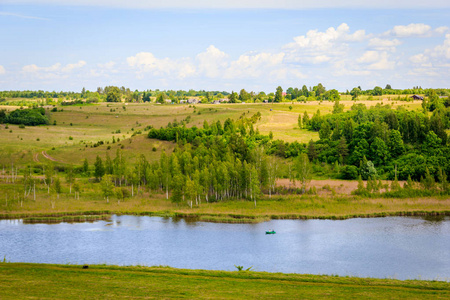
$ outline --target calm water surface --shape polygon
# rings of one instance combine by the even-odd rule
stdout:
[[[91,223],[23,224],[21,220],[0,220],[0,258],[13,262],[92,264],[139,265],[166,265],[179,268],[223,270],[237,270],[233,265],[252,266],[254,270],[274,272],[347,275],[351,276],[408,279],[427,279],[450,280],[450,218],[431,219],[396,217],[370,219],[330,220],[275,220],[259,224],[223,224],[177,220],[169,218],[128,216],[112,216],[111,220]],[[276,235],[265,235],[267,229],[276,229]]]

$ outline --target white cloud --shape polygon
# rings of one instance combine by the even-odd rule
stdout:
[[[0,66],[0,75],[2,75],[6,73],[6,72],[5,68],[1,65]]]
[[[312,61],[313,63],[318,64],[325,62],[327,62],[331,60],[331,57],[330,57],[326,55],[318,55],[314,57],[313,56]]]
[[[85,61],[80,60],[77,63],[73,63],[62,66],[61,63],[57,63],[48,67],[40,67],[34,64],[28,65],[22,67],[22,74],[29,75],[35,77],[39,79],[46,79],[44,80],[53,79],[61,79],[68,78],[71,73],[75,70],[82,68],[86,65]]]
[[[282,68],[283,59],[285,55],[284,53],[270,54],[272,53],[260,53],[256,54],[241,55],[237,60],[231,62],[225,73],[225,78],[249,78],[247,77],[255,78],[263,76],[265,74],[275,70],[276,69],[278,70]]]
[[[416,0],[398,0],[394,1],[390,0],[366,1],[356,0],[285,0],[281,1],[275,0],[217,0],[213,1],[207,0],[193,0],[189,1],[181,0],[150,1],[146,0],[129,0],[125,1],[121,0],[3,0],[4,4],[47,4],[77,6],[97,6],[144,9],[176,8],[187,9],[185,8],[198,9],[230,9],[253,8],[259,8],[266,9],[270,8],[281,9],[298,9],[325,8],[379,8],[383,9],[390,8],[399,8],[403,9],[407,7],[411,9],[416,8],[448,8],[450,5],[447,0],[430,0],[425,2]]]
[[[114,61],[111,61],[103,64],[99,63],[98,62],[97,66],[102,69],[106,69],[110,70],[113,69],[116,64]]]
[[[289,44],[289,46],[299,48],[312,49],[320,51],[324,51],[329,49],[333,47],[335,43],[339,42],[356,41],[362,41],[365,37],[365,30],[359,30],[353,33],[354,34],[349,34],[349,26],[345,23],[343,23],[336,28],[330,27],[324,32],[319,32],[317,29],[308,31],[306,35],[298,36],[294,38],[295,43]]]
[[[357,59],[357,62],[363,64],[367,64],[366,68],[369,70],[384,70],[393,69],[395,66],[395,62],[391,61],[389,61],[387,52],[371,51],[366,51],[361,57]]]
[[[423,76],[432,77],[436,77],[440,76],[439,72],[436,72],[435,70],[428,68],[416,68],[414,69],[409,71],[407,74],[411,76]]]
[[[362,63],[372,63],[380,59],[380,55],[378,51],[366,51],[361,57],[357,59],[357,62]]]
[[[228,65],[228,60],[229,56],[225,52],[221,51],[211,44],[206,50],[206,51],[201,53],[196,56],[196,60],[198,61],[198,72],[205,75],[206,77],[213,78],[219,77],[223,74],[224,70]]]
[[[422,36],[429,36],[431,33],[431,26],[421,23],[416,24],[412,23],[411,24],[404,26],[406,25],[399,25],[392,27],[394,28],[384,33],[387,35],[390,35],[400,37]]]
[[[442,26],[437,28],[436,27],[435,32],[439,34],[443,34],[449,31],[449,27],[445,26]]]
[[[424,68],[436,66],[436,67],[445,68],[450,62],[450,34],[446,34],[445,39],[441,45],[438,45],[433,48],[424,50],[424,52],[411,56],[409,59],[411,62]]]
[[[427,53],[434,58],[442,60],[441,62],[444,63],[444,60],[447,64],[448,63],[450,59],[450,34],[446,34],[443,44],[437,46],[433,49],[431,50],[427,50],[426,53]]]
[[[35,64],[27,65],[22,68],[22,71],[28,73],[49,72],[59,72],[68,73],[74,70],[75,69],[81,68],[86,65],[85,61],[80,60],[79,62],[71,64],[68,64],[63,67],[62,67],[61,63],[57,63],[51,66],[47,67],[39,67]]]
[[[417,64],[424,64],[428,63],[429,59],[428,57],[423,54],[416,54],[418,55],[411,56],[409,59],[412,63]]]
[[[371,48],[379,50],[385,50],[393,52],[397,49],[395,48],[403,43],[397,39],[393,39],[393,40],[377,38],[373,38],[369,40],[369,44],[368,44]]]
[[[70,72],[75,69],[81,68],[86,65],[86,62],[81,60],[80,61],[74,64],[68,64],[60,70],[63,72]]]
[[[93,77],[99,77],[103,76],[106,77],[110,77],[111,74],[115,74],[119,73],[119,71],[116,67],[115,69],[116,63],[117,62],[111,61],[104,63],[99,63],[97,64],[97,68],[90,69],[89,71],[89,75]]]
[[[169,58],[165,58],[161,59],[155,57],[152,53],[148,52],[141,52],[133,56],[127,58],[126,60],[129,66],[133,68],[138,70],[138,76],[142,77],[144,73],[150,73],[156,76],[166,76],[173,77],[184,78],[195,73],[196,70],[190,59],[184,58],[177,60],[173,60]]]
[[[59,63],[57,63],[53,65],[48,67],[38,67],[37,65],[33,64],[24,66],[22,69],[23,72],[29,73],[46,72],[55,72],[60,70],[61,68],[61,64]]]
[[[337,61],[345,59],[351,55],[349,43],[353,43],[357,49],[357,45],[366,40],[371,35],[367,35],[364,30],[358,30],[352,33],[349,27],[346,23],[342,23],[337,28],[331,27],[322,32],[316,29],[314,30],[310,30],[304,35],[294,37],[294,42],[284,46],[283,49],[286,54],[285,61],[289,63],[300,64],[311,64],[316,65],[334,63]]]

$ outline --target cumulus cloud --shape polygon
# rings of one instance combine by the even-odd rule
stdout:
[[[373,51],[366,51],[361,57],[357,59],[357,63],[365,64],[367,69],[370,70],[385,70],[392,69],[396,66],[394,61],[389,61],[388,53],[384,51],[385,52]]]
[[[0,66],[0,75],[7,73],[6,72],[5,68],[1,65]]]
[[[246,78],[250,77],[253,78],[260,77],[265,74],[276,70],[280,71],[282,67],[283,59],[285,55],[284,53],[278,53],[274,54],[268,53],[259,53],[255,54],[242,55],[236,60],[231,62],[225,73],[225,78]]]
[[[369,40],[369,47],[373,48],[373,49],[390,51],[393,52],[396,50],[396,47],[402,44],[398,39],[393,39],[393,40],[377,38],[373,38]]]
[[[431,34],[432,30],[431,31],[431,26],[421,23],[416,24],[412,23],[411,24],[404,26],[406,25],[399,25],[395,26],[390,30],[385,33],[386,35],[390,35],[398,37],[402,37],[421,36],[428,36]]]
[[[62,68],[61,69],[62,72],[71,72],[72,70],[80,68],[86,65],[86,62],[81,60],[79,62],[72,64],[68,64]]]
[[[106,69],[110,70],[113,69],[116,64],[114,61],[111,61],[103,64],[99,63],[98,62],[97,66],[102,69]]]
[[[59,79],[68,78],[70,74],[74,72],[74,71],[83,67],[86,65],[86,61],[81,60],[76,63],[70,63],[64,66],[60,63],[56,63],[50,66],[46,67],[40,67],[35,64],[27,65],[22,68],[22,73],[40,79]]]
[[[439,34],[443,34],[449,31],[449,27],[445,26],[442,26],[437,28],[436,27],[435,32]]]
[[[378,51],[366,51],[362,56],[357,59],[357,62],[362,63],[372,63],[378,60],[379,60],[380,56]]]
[[[198,63],[198,72],[210,78],[215,78],[220,76],[223,74],[224,70],[228,65],[229,55],[212,45],[210,45],[206,50],[206,51],[201,53],[196,56],[196,60]]]
[[[116,63],[117,62],[111,61],[104,63],[98,63],[95,68],[90,69],[88,74],[92,77],[99,77],[103,76],[106,77],[110,77],[111,74],[115,74],[119,73],[119,71],[116,67],[115,69]]]
[[[434,58],[439,59],[441,59],[443,63],[449,63],[450,59],[450,34],[446,34],[443,44],[437,46],[433,49],[425,52],[427,53]]]
[[[57,72],[68,73],[74,70],[75,69],[81,68],[86,65],[86,61],[80,60],[79,62],[62,66],[61,63],[57,63],[51,66],[47,67],[39,67],[35,64],[27,65],[22,68],[22,71],[28,73],[49,72]]]
[[[312,62],[316,64],[321,64],[319,63],[327,62],[331,60],[331,57],[330,57],[326,55],[316,55],[318,56],[312,57]]]
[[[195,73],[196,69],[189,58],[184,58],[175,60],[168,58],[164,58],[160,59],[156,57],[150,52],[141,52],[133,56],[127,58],[126,60],[129,66],[134,69],[137,69],[141,78],[143,73],[150,73],[156,76],[174,76],[180,78],[184,78],[190,75]]]
[[[283,48],[286,54],[285,61],[289,63],[302,64],[320,64],[336,62],[338,60],[345,59],[349,54],[349,44],[352,43],[356,44],[364,41],[369,37],[364,30],[356,30],[355,32],[351,32],[349,27],[346,23],[342,23],[336,28],[330,27],[324,31],[320,31],[316,29],[310,30],[304,35],[294,37],[294,42],[286,45]]]
[[[428,63],[429,59],[429,58],[422,53],[423,54],[419,54],[411,56],[409,59],[412,63],[417,64],[424,64]]]
[[[442,44],[438,45],[431,49],[427,49],[422,53],[417,54],[410,57],[409,59],[411,62],[424,68],[429,67],[437,66],[438,67],[445,68],[449,65],[450,61],[450,34],[446,34],[445,39]]]
[[[351,34],[349,33],[350,27],[345,23],[343,23],[336,28],[330,26],[325,32],[321,32],[316,29],[308,31],[306,35],[294,37],[294,43],[287,45],[294,48],[312,49],[320,51],[324,51],[332,48],[335,43],[341,42],[358,41],[362,41],[365,37],[365,30],[359,30]]]
[[[186,58],[179,60],[165,58],[161,59],[148,52],[142,52],[127,58],[127,64],[133,69],[137,70],[137,76],[142,79],[148,74],[160,78],[171,78],[175,77],[180,79],[187,78],[218,78],[226,81],[233,80],[253,78],[261,78],[265,77],[274,79],[293,78],[304,78],[305,76],[297,67],[289,65],[284,62],[285,53],[281,52],[277,53],[270,53],[266,52],[242,54],[236,60],[231,60],[228,54],[222,51],[213,45],[210,45],[206,50],[195,56],[195,59]],[[319,61],[327,60],[329,58],[322,56],[315,58]]]

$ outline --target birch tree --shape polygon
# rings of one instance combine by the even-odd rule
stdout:
[[[303,153],[297,157],[295,161],[295,166],[297,178],[301,183],[302,187],[302,193],[306,193],[306,186],[311,179],[312,175],[312,170],[308,157],[306,153]]]

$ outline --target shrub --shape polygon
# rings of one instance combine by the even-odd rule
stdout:
[[[42,124],[48,124],[49,122],[47,117],[43,108],[34,108],[32,109],[19,109],[15,110],[8,114],[6,118],[6,122],[12,124],[19,124],[31,126],[34,126]]]
[[[344,179],[357,179],[358,175],[358,168],[355,166],[351,165],[347,165],[341,169],[341,178]]]

